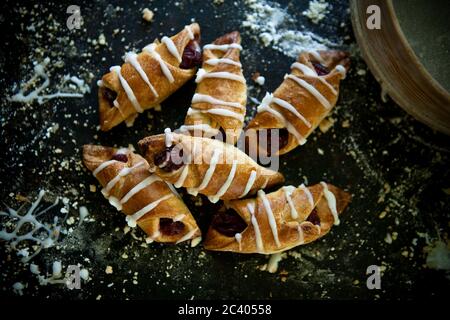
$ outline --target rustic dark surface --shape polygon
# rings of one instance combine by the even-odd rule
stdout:
[[[326,19],[316,26],[300,13],[307,8],[308,1],[278,1],[307,29],[334,41],[343,40],[342,48],[352,52],[352,69],[342,84],[339,103],[332,114],[335,123],[327,133],[316,131],[305,145],[282,157],[280,170],[286,175],[287,184],[314,183],[324,180],[351,191],[354,199],[340,222],[326,237],[312,244],[294,249],[300,257],[290,255],[280,263],[278,273],[272,274],[258,269],[268,261],[266,256],[207,252],[200,247],[152,245],[143,248],[142,242],[123,232],[125,218],[110,206],[99,192],[89,192],[89,184],[99,185],[80,163],[80,147],[85,143],[125,146],[151,134],[161,133],[165,127],[177,128],[182,122],[195,87],[193,80],[163,103],[162,111],[148,111],[138,118],[132,129],[121,125],[106,133],[98,131],[96,81],[110,66],[121,62],[121,56],[128,50],[142,47],[163,34],[171,35],[195,18],[201,25],[203,43],[209,43],[221,34],[233,30],[242,30],[243,46],[242,61],[251,96],[261,99],[266,91],[274,91],[293,60],[268,47],[264,47],[240,26],[245,15],[245,5],[240,1],[229,1],[217,6],[210,1],[155,1],[149,2],[79,1],[84,22],[81,30],[69,31],[65,25],[67,4],[61,1],[38,4],[5,1],[0,6],[2,49],[0,53],[0,83],[3,89],[0,111],[1,118],[0,193],[1,210],[7,205],[16,208],[21,204],[14,199],[19,194],[33,200],[42,187],[49,191],[46,201],[51,202],[57,196],[64,196],[87,207],[95,221],[72,225],[73,231],[61,236],[60,246],[44,250],[32,261],[48,272],[54,260],[61,260],[64,266],[78,263],[89,270],[91,281],[82,284],[82,289],[70,291],[61,285],[39,286],[35,278],[3,241],[0,246],[0,296],[13,296],[12,284],[18,281],[28,285],[23,294],[43,297],[84,299],[137,298],[170,299],[174,298],[327,299],[408,299],[422,297],[448,297],[449,281],[443,272],[424,268],[428,240],[421,234],[428,234],[430,243],[437,239],[448,241],[450,196],[442,190],[450,187],[449,153],[450,145],[448,137],[434,132],[410,117],[392,101],[382,102],[380,88],[360,58],[353,36],[346,1],[330,1],[332,8]],[[64,67],[51,69],[52,84],[56,85],[59,77],[67,73],[80,76],[92,73],[91,92],[82,99],[55,99],[40,105],[36,102],[26,105],[11,103],[4,98],[16,92],[15,84],[32,76],[32,60],[41,61],[45,56],[64,61]],[[204,230],[215,207],[203,199],[204,206],[196,206],[190,196],[184,197]],[[382,290],[367,290],[365,269],[372,264],[383,266]],[[255,88],[250,78],[256,70],[267,78],[263,89]],[[155,11],[154,22],[143,21],[140,12],[145,6]],[[93,46],[87,39],[97,39],[102,32],[106,36],[107,46]],[[47,129],[54,123],[59,123],[59,130],[46,139]],[[396,232],[399,236],[389,244],[383,239]],[[68,215],[76,218],[79,212],[73,207]],[[255,113],[255,103],[249,102],[248,110]],[[104,273],[107,266],[113,266],[113,274]],[[126,31],[113,36],[115,28]],[[142,239],[143,233],[138,230],[135,235]],[[384,210],[388,214],[383,218],[378,217]]]

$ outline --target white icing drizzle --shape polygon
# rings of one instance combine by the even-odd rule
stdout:
[[[162,71],[164,75],[168,80],[172,84],[175,80],[170,70],[167,66],[165,62],[161,57],[156,51],[155,49],[157,44],[153,43],[143,48],[143,51],[148,53],[152,55],[159,63]]]
[[[174,194],[179,198],[181,198],[181,196],[172,184],[166,181],[165,182],[166,184],[172,192]]]
[[[108,182],[106,186],[101,190],[102,194],[106,197],[109,197],[109,194],[112,188],[119,182],[121,178],[126,176],[132,172],[135,169],[145,164],[144,163],[143,161],[138,163],[131,167],[125,167],[120,170],[117,176],[116,176]]]
[[[189,166],[188,164],[185,164],[183,169],[181,173],[179,178],[178,179],[174,184],[175,187],[178,188],[182,187],[188,174]]]
[[[236,233],[235,236],[235,238],[238,243],[239,247],[239,251],[242,251],[242,237],[241,233]]]
[[[315,50],[309,50],[308,53],[312,55],[319,63],[324,64],[325,64],[325,62],[321,55]]]
[[[256,170],[252,170],[250,174],[243,192],[242,193],[239,197],[240,198],[241,198],[247,195],[256,180],[257,174]]]
[[[131,215],[126,216],[126,219],[128,226],[133,228],[137,226],[136,225],[137,221],[147,213],[152,210],[156,207],[163,201],[167,200],[169,198],[174,195],[171,193],[165,196],[164,196],[157,200],[150,203],[144,207],[133,214]]]
[[[306,144],[306,140],[289,121],[287,121],[281,113],[277,111],[270,107],[270,104],[272,100],[272,96],[270,93],[266,93],[266,95],[259,106],[258,106],[257,110],[258,114],[260,112],[266,111],[271,113],[283,123],[286,128],[296,139],[300,145]]]
[[[158,176],[154,174],[144,179],[133,187],[133,188],[128,191],[126,195],[121,198],[120,202],[121,204],[125,204],[129,199],[142,190],[157,181],[161,181],[161,180]]]
[[[182,60],[177,48],[171,38],[164,36],[161,41],[164,45],[165,44],[170,54],[176,58],[178,62],[181,62]]]
[[[340,65],[336,65],[335,70],[339,73],[341,74],[343,80],[344,79],[346,78],[346,70],[344,66]]]
[[[117,162],[119,161],[113,160],[108,160],[110,161],[106,161],[100,164],[93,172],[94,177],[97,177],[98,174],[107,167],[112,164]]]
[[[148,86],[156,98],[159,96],[157,92],[149,80],[148,76],[147,75],[140,64],[137,58],[137,54],[133,52],[127,52],[125,56],[125,61],[126,63],[130,63],[139,74],[143,80]]]
[[[263,190],[259,190],[258,193],[258,197],[260,197],[263,203],[269,223],[272,233],[274,239],[277,246],[278,247],[282,246],[281,245],[278,236],[277,224],[269,201],[266,196],[266,195]]]
[[[236,43],[232,43],[230,44],[217,45],[215,44],[208,44],[203,47],[203,49],[212,50],[226,51],[230,49],[237,49],[242,50],[242,46]]]
[[[254,229],[255,235],[256,247],[258,252],[260,253],[264,252],[264,247],[263,243],[260,229],[256,218],[255,213],[254,203],[247,203],[247,208],[251,214],[251,221]]]
[[[114,66],[110,68],[110,71],[115,72],[118,76],[121,84],[128,98],[132,104],[135,110],[140,113],[144,111],[143,110],[138,101],[132,89],[129,85],[125,78],[122,76],[121,71],[121,67],[119,66]]]
[[[222,154],[222,150],[220,149],[215,149],[213,152],[209,166],[201,183],[198,187],[194,188],[189,188],[187,189],[189,193],[193,195],[197,195],[199,191],[207,187],[213,175],[220,156]]]
[[[226,192],[230,186],[233,180],[235,175],[238,162],[237,160],[233,160],[232,166],[230,170],[229,174],[225,182],[217,192],[216,194],[212,196],[208,196],[208,198],[212,203],[216,203]]]
[[[331,191],[330,192],[327,185],[325,182],[321,182],[321,184],[323,187],[323,189],[324,195],[327,201],[328,206],[334,218],[334,225],[338,225],[341,223],[340,222],[337,211],[336,204],[336,199],[334,195]]]
[[[202,68],[200,68],[197,73],[195,82],[198,83],[202,81],[203,79],[208,78],[217,78],[231,80],[240,82],[245,84],[246,82],[245,78],[239,75],[224,71],[214,72],[209,72],[209,73]]]
[[[303,184],[302,184],[298,187],[306,194],[310,207],[313,208],[314,208],[314,200],[312,195],[309,189]]]
[[[187,114],[190,115],[198,113],[209,113],[223,116],[228,117],[234,118],[242,122],[244,121],[244,115],[230,110],[225,109],[213,108],[206,110],[202,110],[189,108]]]
[[[219,130],[211,127],[210,125],[206,124],[196,124],[194,125],[184,125],[180,126],[179,130],[182,132],[186,132],[192,130],[198,130],[215,135],[216,134],[220,131]]]
[[[195,93],[192,99],[192,104],[197,103],[207,103],[216,105],[220,105],[232,107],[237,108],[245,111],[245,107],[240,104],[241,103],[235,102],[230,102],[217,99],[209,95],[199,94],[200,93]]]
[[[313,127],[312,126],[308,120],[295,109],[296,108],[286,101],[276,97],[272,96],[272,101],[278,105],[286,109],[295,115],[309,128]]]
[[[165,145],[168,149],[171,145],[172,147],[173,139],[173,135],[170,128],[166,128],[164,131],[165,135]]]
[[[302,79],[301,79],[294,75],[291,74],[286,76],[288,78],[294,81],[299,85],[304,88],[314,96],[326,109],[330,109],[331,105],[327,99],[313,86],[308,83]]]
[[[306,65],[296,62],[292,64],[291,68],[297,69],[299,70],[305,75],[313,77],[317,79],[329,88],[331,92],[335,95],[337,95],[338,94],[331,84],[326,81],[322,76],[318,76],[315,70],[310,68]]]
[[[242,67],[241,63],[228,58],[212,58],[207,60],[206,59],[205,63],[211,65],[215,66],[221,63],[233,65],[240,67]]]
[[[305,75],[309,76],[316,77],[318,76],[315,70],[304,64],[298,62],[294,62],[291,66],[291,68],[297,69]]]
[[[290,207],[290,212],[292,219],[297,219],[298,217],[298,213],[293,203],[291,196],[294,191],[295,191],[295,187],[291,186],[285,186],[282,188],[285,194],[286,199]]]
[[[186,25],[184,28],[187,32],[190,39],[193,40],[195,37],[193,31],[192,33],[191,27],[190,25]]]
[[[180,243],[189,239],[198,231],[198,228],[196,228],[188,232],[181,238],[176,242],[176,244]]]
[[[303,244],[304,242],[304,234],[301,226],[300,223],[297,227],[299,236],[299,244]]]
[[[181,221],[187,216],[184,214],[180,214],[176,216],[173,218],[173,221],[178,222],[176,221]]]
[[[201,242],[202,238],[203,237],[199,236],[191,240],[191,247],[195,247],[196,246]]]

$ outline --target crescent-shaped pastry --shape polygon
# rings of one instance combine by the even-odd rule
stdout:
[[[297,188],[290,186],[285,186],[274,192],[267,194],[260,190],[255,198],[227,201],[225,202],[221,212],[216,213],[206,236],[204,247],[209,250],[222,251],[230,251],[240,253],[252,253],[271,254],[288,250],[296,246],[312,242],[328,233],[333,225],[339,224],[339,217],[350,201],[350,194],[332,185],[322,182],[310,187],[302,185]]]
[[[180,127],[181,132],[189,132],[199,136],[211,137],[217,135],[220,131],[223,136],[221,140],[235,145],[242,131],[244,118],[246,113],[247,89],[246,82],[242,72],[242,66],[239,59],[241,47],[241,38],[239,32],[235,31],[222,36],[215,40],[212,44],[208,44],[203,47],[203,63],[202,68],[198,70],[196,79],[197,85],[196,91],[193,97],[191,107],[188,111],[184,125]]]
[[[278,134],[278,147],[268,143],[260,143],[258,151],[270,154],[285,154],[299,145],[304,144],[309,135],[329,113],[336,103],[338,97],[340,80],[344,79],[350,63],[347,53],[340,51],[309,51],[300,54],[297,61],[291,65],[291,74],[287,74],[281,84],[273,94],[267,93],[262,102],[258,107],[256,117],[249,123],[247,130],[253,129],[257,131],[267,129],[267,140]]]
[[[180,197],[172,187],[157,176],[148,171],[149,165],[143,158],[127,149],[119,149],[101,146],[85,145],[83,149],[83,161],[86,166],[103,186],[102,193],[115,208],[126,214],[126,221],[130,227],[139,226],[148,236],[146,242],[179,243],[191,239],[193,245],[199,242],[201,233],[192,215]]]
[[[206,195],[211,202],[216,202],[220,199],[224,200],[237,199],[253,193],[257,190],[284,182],[284,178],[281,173],[260,166],[242,151],[230,144],[217,140],[174,133],[167,129],[166,133],[145,138],[138,143],[150,166],[150,170],[154,172],[164,180],[173,183],[175,187],[186,187],[189,193],[195,195],[199,193]]]
[[[187,26],[179,33],[169,38],[165,36],[160,41],[152,43],[143,48],[142,52],[138,54],[131,52],[125,53],[125,63],[121,66],[114,66],[110,68],[110,72],[104,75],[98,83],[99,87],[98,93],[100,124],[101,130],[107,131],[124,121],[130,126],[138,114],[159,104],[195,75],[198,66],[201,62],[201,54],[199,45],[200,35],[200,26],[196,23]]]

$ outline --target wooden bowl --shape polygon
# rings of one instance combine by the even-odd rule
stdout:
[[[392,2],[391,0],[351,0],[350,5],[354,32],[363,56],[371,71],[386,93],[405,110],[414,117],[434,129],[444,133],[450,136],[450,51],[450,21],[450,6],[448,1],[427,1],[421,0]],[[380,7],[381,29],[369,29],[366,24],[367,19],[371,14],[366,12],[370,4]]]

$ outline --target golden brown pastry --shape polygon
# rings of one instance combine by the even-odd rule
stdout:
[[[243,123],[246,110],[247,91],[246,82],[242,72],[242,66],[239,59],[241,47],[241,38],[239,32],[235,31],[224,35],[213,42],[214,43],[203,46],[203,63],[202,68],[197,71],[197,88],[192,100],[192,104],[185,119],[185,124],[179,129],[184,133],[190,132],[198,136],[212,137],[221,132],[222,135],[221,140],[231,144],[235,144],[242,131]]]
[[[255,198],[239,200],[225,201],[224,206],[213,218],[212,223],[208,231],[204,245],[207,250],[228,251],[242,253],[254,253],[271,254],[284,251],[300,245],[312,242],[328,233],[333,225],[339,225],[338,214],[342,213],[350,201],[350,194],[332,185],[322,182],[310,187],[301,186],[297,188],[290,186],[285,186],[274,192],[267,194],[260,190]]]
[[[148,234],[146,241],[151,242],[179,243],[191,239],[193,245],[199,242],[201,233],[189,210],[176,192],[172,190],[170,185],[163,181],[157,176],[148,171],[149,165],[143,158],[127,149],[119,149],[101,146],[85,145],[83,149],[83,161],[85,165],[94,175],[103,186],[102,193],[116,209],[125,213],[127,222],[130,227],[138,226]]]
[[[166,128],[166,133],[145,138],[138,143],[150,166],[150,170],[154,172],[164,180],[173,183],[175,187],[186,187],[189,193],[195,195],[199,193],[207,195],[211,202],[216,202],[220,199],[225,200],[241,198],[258,190],[275,185],[284,181],[282,174],[260,166],[247,155],[232,145],[217,140],[174,133]]]
[[[284,80],[273,94],[267,94],[258,108],[258,112],[254,119],[249,123],[247,129],[251,129],[265,131],[269,137],[278,136],[278,148],[273,144],[260,143],[258,151],[270,154],[284,154],[298,146],[305,143],[308,136],[329,113],[336,103],[338,97],[340,80],[344,78],[349,67],[350,61],[347,53],[340,51],[311,51],[301,53],[296,61],[291,67],[291,74],[285,76]]]
[[[138,114],[159,104],[196,74],[197,67],[201,62],[201,50],[198,43],[200,39],[200,26],[196,23],[187,26],[179,33],[171,37],[162,37],[161,42],[157,41],[143,48],[141,53],[128,52],[125,56],[125,63],[121,66],[114,66],[110,68],[110,72],[104,75],[98,83],[99,87],[98,93],[100,124],[101,130],[107,131],[124,121],[130,126]]]

